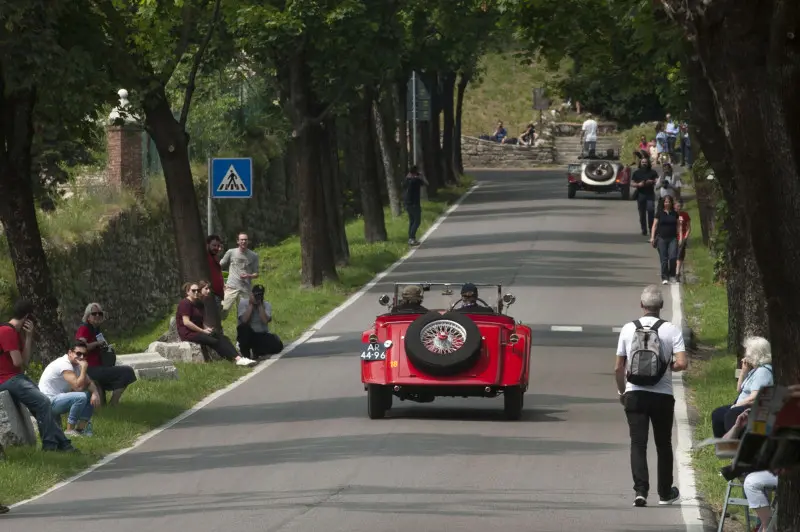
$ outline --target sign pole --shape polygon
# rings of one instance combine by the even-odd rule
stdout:
[[[208,158],[208,187],[207,210],[207,221],[208,235],[213,234],[212,205],[213,187],[213,181],[211,163],[211,158]]]
[[[416,81],[416,72],[412,70],[412,124],[413,164],[417,166],[417,119],[416,98],[417,94]]]

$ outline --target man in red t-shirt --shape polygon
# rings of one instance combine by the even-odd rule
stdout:
[[[14,305],[13,317],[8,323],[0,325],[0,392],[8,391],[14,401],[27,407],[37,420],[43,450],[52,451],[76,451],[53,416],[51,400],[39,390],[38,386],[30,380],[24,372],[30,360],[32,350],[35,319],[33,306],[29,301],[21,300]]]
[[[691,232],[691,219],[688,212],[682,210],[682,201],[676,199],[675,204],[675,208],[678,213],[679,220],[679,224],[682,229],[681,235],[679,237],[679,242],[678,255],[676,263],[676,280],[681,283],[682,273],[682,266],[685,259],[687,240]]]

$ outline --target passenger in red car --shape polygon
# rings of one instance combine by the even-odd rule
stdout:
[[[399,304],[392,309],[392,313],[424,313],[429,312],[427,308],[421,305],[424,298],[422,290],[418,285],[406,285],[402,291]]]

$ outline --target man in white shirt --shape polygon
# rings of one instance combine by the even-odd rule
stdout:
[[[597,140],[597,134],[598,124],[590,113],[582,126],[581,141],[583,145],[583,154],[585,155],[594,156]]]
[[[58,416],[68,413],[66,436],[92,436],[91,418],[95,407],[100,407],[100,396],[94,383],[87,375],[88,364],[85,359],[87,348],[84,340],[76,340],[71,346],[68,353],[52,361],[45,369],[40,378],[39,385],[40,391],[51,400],[53,415]]]
[[[265,288],[261,285],[255,285],[248,300],[240,299],[238,309],[237,341],[243,357],[254,358],[280,353],[283,349],[283,344],[278,336],[269,332],[269,324],[272,320],[272,310],[269,302],[264,301]]]
[[[632,347],[637,326],[635,322],[628,322],[620,332],[616,356],[615,375],[620,401],[624,406],[629,426],[631,442],[631,466],[635,493],[634,506],[646,507],[649,488],[649,477],[647,461],[647,447],[650,423],[653,425],[653,434],[657,452],[659,505],[671,504],[680,497],[677,487],[672,485],[673,479],[672,429],[675,403],[672,386],[672,372],[686,370],[688,363],[681,328],[660,318],[660,313],[663,306],[663,296],[657,285],[649,285],[642,292],[640,305],[645,314],[638,321],[643,327],[656,329],[661,346],[660,355],[666,366],[663,376],[653,385],[635,385],[628,381],[631,365]]]

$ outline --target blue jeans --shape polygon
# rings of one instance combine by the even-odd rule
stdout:
[[[409,219],[408,240],[415,240],[417,232],[421,224],[421,206],[419,203],[413,204],[405,204]]]
[[[53,415],[58,416],[68,412],[67,424],[74,426],[79,421],[89,421],[93,413],[93,406],[90,401],[90,392],[69,392],[57,395],[51,400]]]
[[[36,419],[42,443],[42,448],[46,450],[67,449],[72,447],[71,442],[64,434],[60,426],[56,423],[50,399],[40,391],[36,385],[25,375],[17,375],[5,382],[0,384],[0,391],[8,391],[15,402],[20,403],[28,408]]]
[[[660,257],[661,271],[661,276],[662,280],[668,280],[669,277],[675,277],[676,273],[676,264],[678,252],[678,244],[676,238],[668,239],[658,237],[656,241],[658,252]]]

